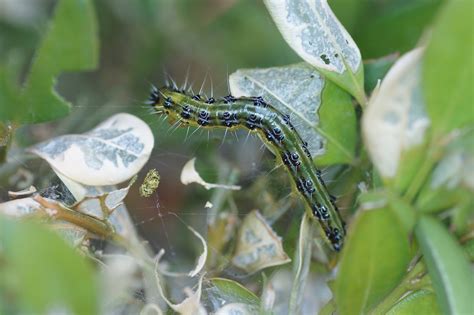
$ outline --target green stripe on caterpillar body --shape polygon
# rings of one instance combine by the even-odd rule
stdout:
[[[288,115],[285,115],[264,101],[262,97],[246,97],[236,98],[230,95],[217,100],[213,98],[204,99],[199,95],[188,95],[183,91],[170,87],[157,88],[153,87],[147,103],[153,106],[157,113],[163,113],[168,116],[170,123],[177,123],[187,126],[192,126],[204,128],[221,128],[226,129],[245,128],[257,134],[269,147],[273,148],[273,153],[283,162],[291,176],[293,184],[305,203],[307,209],[313,217],[317,219],[334,250],[339,251],[342,246],[345,233],[345,227],[335,204],[335,200],[329,193],[319,171],[314,164],[306,143],[295,130]]]

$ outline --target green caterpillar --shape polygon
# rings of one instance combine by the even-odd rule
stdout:
[[[345,234],[345,225],[341,218],[335,203],[335,198],[330,195],[321,177],[321,173],[314,165],[306,143],[295,130],[288,115],[285,115],[264,101],[262,97],[246,97],[236,98],[230,95],[217,100],[212,97],[204,99],[200,94],[187,95],[185,91],[177,89],[175,85],[171,87],[167,86],[159,89],[153,86],[147,104],[153,106],[156,112],[166,114],[170,123],[179,123],[186,126],[193,126],[207,128],[245,128],[257,134],[276,154],[282,160],[293,180],[293,184],[305,202],[308,210],[319,222],[327,238],[335,251],[339,251],[342,247]]]

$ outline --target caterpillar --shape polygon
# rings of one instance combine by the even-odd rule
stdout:
[[[169,123],[202,128],[245,128],[259,136],[274,152],[278,159],[282,160],[292,179],[292,184],[306,204],[306,208],[320,224],[330,244],[335,251],[339,251],[342,247],[345,234],[345,225],[336,206],[334,197],[330,195],[322,178],[321,173],[313,163],[307,142],[303,141],[291,123],[290,116],[282,113],[266,102],[261,96],[255,97],[236,97],[228,95],[220,99],[203,97],[199,94],[188,95],[185,90],[179,90],[174,83],[173,86],[165,86],[159,89],[153,86],[147,103],[153,107],[156,113],[167,115]]]

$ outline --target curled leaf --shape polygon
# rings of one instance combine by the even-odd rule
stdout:
[[[283,249],[281,240],[267,223],[257,210],[248,214],[245,218],[240,229],[236,251],[232,260],[234,265],[250,273],[253,273],[264,268],[284,264],[291,261]]]
[[[206,242],[199,232],[198,232],[190,226],[186,224],[186,226],[201,242],[203,246],[203,250],[200,256],[198,257],[195,268],[194,268],[186,274],[187,273],[182,273],[170,272],[163,269],[160,269],[160,273],[161,273],[168,276],[185,276],[194,277],[201,272],[206,262],[206,261],[208,254],[208,247]],[[161,258],[164,254],[164,250],[161,250],[159,254],[157,256],[157,261],[159,262]]]
[[[9,197],[13,198],[17,198],[22,197],[29,196],[36,192],[37,191],[36,187],[35,187],[31,185],[31,186],[25,189],[18,191],[8,191],[8,193]]]
[[[200,278],[198,282],[198,287],[195,292],[189,289],[190,288],[185,288],[185,293],[189,296],[180,303],[176,304],[173,303],[165,296],[158,271],[159,269],[159,256],[156,260],[155,269],[155,278],[158,290],[161,296],[168,306],[176,312],[180,314],[196,314],[201,315],[207,314],[204,308],[200,303],[202,290],[202,284],[204,273]]]
[[[234,190],[240,190],[242,187],[235,185],[227,185],[211,183],[208,183],[202,179],[202,178],[195,168],[195,162],[196,158],[193,158],[186,163],[182,170],[180,178],[181,182],[185,185],[192,183],[197,183],[203,186],[208,190],[212,188],[220,188]]]
[[[147,124],[135,116],[124,113],[119,113],[109,118],[87,133],[60,136],[49,140],[32,147],[30,151],[38,155],[47,161],[53,169],[64,175],[72,180],[82,184],[99,186],[104,185],[113,185],[125,181],[137,173],[149,159],[154,143],[153,135]]]

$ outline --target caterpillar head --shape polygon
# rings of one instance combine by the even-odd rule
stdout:
[[[146,104],[151,106],[158,112],[162,112],[172,107],[175,102],[176,104],[176,94],[180,94],[174,90],[167,87],[163,87],[159,89],[154,86],[152,86],[148,100],[147,99]]]

